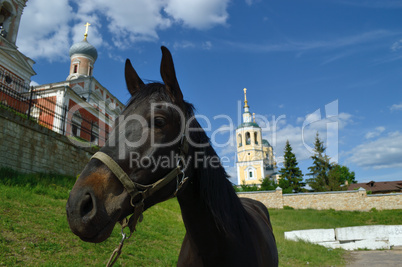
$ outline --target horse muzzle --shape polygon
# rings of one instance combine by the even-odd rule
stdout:
[[[122,209],[128,201],[128,195],[123,192],[107,192],[112,186],[101,186],[89,182],[92,180],[97,181],[103,179],[97,175],[91,174],[91,176],[80,179],[73,188],[68,199],[66,206],[67,219],[72,232],[83,240],[83,241],[97,243],[104,241],[110,236],[117,221],[121,220],[122,214]]]

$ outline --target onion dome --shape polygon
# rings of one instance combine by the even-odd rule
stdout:
[[[90,57],[95,61],[97,60],[98,54],[96,48],[87,41],[86,38],[83,41],[76,43],[72,45],[69,51],[70,59],[73,55],[80,54],[85,55]]]

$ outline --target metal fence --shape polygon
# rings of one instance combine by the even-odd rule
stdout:
[[[81,114],[77,111],[73,114],[69,111],[69,107],[65,105],[60,105],[56,100],[56,96],[51,96],[45,91],[35,91],[33,87],[29,87],[18,84],[12,82],[8,83],[1,82],[0,84],[0,108],[7,109],[29,120],[34,121],[41,125],[58,133],[75,138],[77,140],[85,142],[90,142],[96,145],[103,145],[108,137],[109,132],[105,123],[100,123],[99,119],[94,120],[85,116],[85,114]],[[4,81],[4,79],[0,79],[0,81]]]

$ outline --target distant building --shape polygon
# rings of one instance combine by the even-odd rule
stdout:
[[[244,184],[248,185],[255,184],[260,184],[265,177],[269,177],[277,182],[278,178],[276,163],[272,147],[267,140],[262,139],[262,130],[256,122],[255,119],[255,114],[251,115],[249,108],[246,93],[247,89],[245,87],[244,92],[244,103],[243,122],[236,130],[237,158],[237,171],[238,185]]]
[[[87,23],[84,38],[81,42],[76,43],[71,46],[69,53],[71,61],[69,75],[65,81],[34,86],[34,90],[37,101],[46,100],[50,100],[57,103],[51,107],[50,113],[42,109],[40,114],[35,115],[40,117],[40,121],[45,121],[46,126],[61,134],[75,137],[84,141],[88,141],[99,146],[103,146],[111,130],[115,119],[121,112],[125,106],[106,88],[93,76],[94,70],[94,65],[98,55],[96,48],[87,41],[89,23]]]
[[[370,191],[373,194],[395,193],[402,193],[402,181],[391,181],[379,182],[371,181],[367,183],[361,183],[351,184],[348,186],[348,190],[356,190],[362,187],[363,188],[368,192]]]
[[[36,74],[33,68],[34,61],[20,52],[17,47],[16,43],[21,17],[24,8],[26,4],[27,0],[0,0],[0,85],[19,92],[24,92],[28,91],[32,76]],[[1,102],[6,102],[8,99],[1,94],[0,93]]]

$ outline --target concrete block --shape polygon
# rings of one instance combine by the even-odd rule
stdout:
[[[389,240],[390,236],[398,235],[402,235],[402,225],[372,225],[370,226],[362,226],[350,227],[336,228],[335,231],[336,239],[340,241],[348,241],[368,239],[373,240]]]
[[[389,238],[389,242],[390,246],[402,246],[402,235],[391,235]]]
[[[317,243],[317,244],[325,247],[334,249],[339,248],[341,248],[341,245],[339,241],[336,241],[332,242],[321,242]]]
[[[369,240],[362,240],[349,243],[342,244],[342,248],[346,249],[347,250],[368,249],[371,250],[386,249],[390,249],[390,245],[388,241],[378,240],[373,240],[367,239]],[[354,243],[353,245],[351,244]]]
[[[305,230],[295,231],[285,232],[285,239],[297,241],[299,240],[303,240],[309,242],[315,243],[320,242],[328,242],[335,241],[335,234],[334,229],[311,229],[309,230]]]
[[[343,243],[338,242],[340,241],[332,242],[321,242],[316,244],[318,244],[328,248],[336,249],[338,248],[346,250],[350,250],[367,249],[371,250],[384,249],[390,249],[390,244],[386,241],[366,240],[362,240],[360,241],[354,241]]]
[[[350,227],[336,228],[335,231],[336,239],[340,241],[349,241],[369,239],[378,240],[388,240],[388,234],[386,230],[383,225],[374,225],[370,226],[362,226]]]

